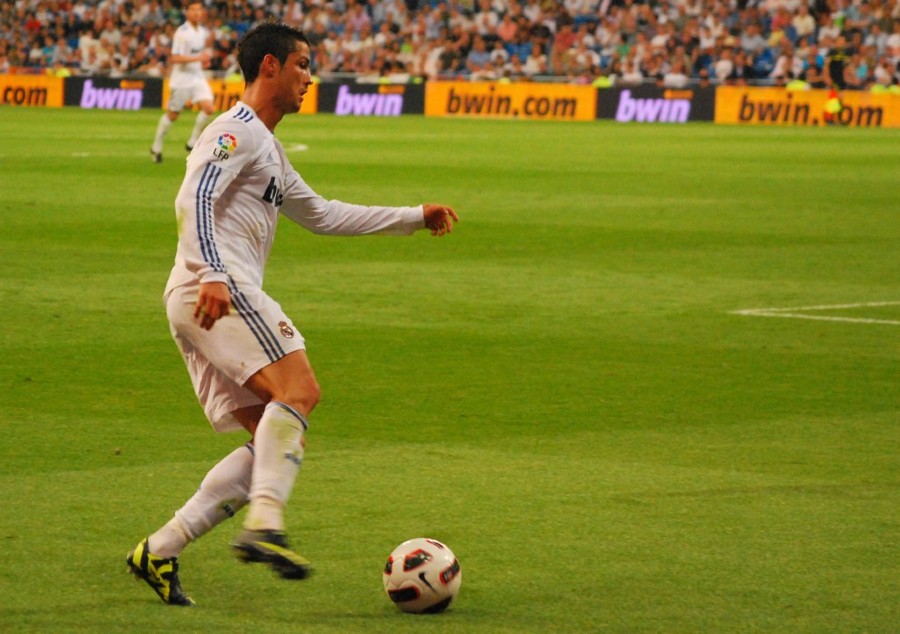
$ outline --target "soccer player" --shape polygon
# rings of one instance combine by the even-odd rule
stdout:
[[[208,47],[210,32],[202,25],[205,20],[206,12],[203,2],[189,2],[186,12],[186,20],[175,32],[169,61],[172,65],[169,81],[170,93],[167,110],[159,120],[150,153],[155,164],[162,162],[163,140],[169,130],[189,101],[199,107],[192,132],[185,146],[188,151],[192,149],[213,112],[213,94],[204,74],[204,68],[209,66],[211,55]]]
[[[246,562],[264,562],[284,578],[303,579],[311,573],[309,562],[289,548],[284,528],[284,509],[302,461],[309,416],[319,399],[320,389],[305,350],[304,338],[280,306],[262,290],[264,268],[271,248],[279,212],[314,233],[338,235],[383,234],[408,235],[424,227],[437,237],[451,231],[458,217],[452,208],[437,204],[402,207],[365,206],[325,199],[314,192],[294,169],[273,132],[284,116],[298,111],[311,82],[309,42],[303,33],[284,24],[263,23],[250,30],[239,45],[238,60],[247,86],[240,102],[215,119],[203,132],[187,162],[186,175],[175,201],[180,240],[164,297],[172,334],[183,356],[198,398],[216,432],[246,429],[252,440],[226,456],[207,473],[196,493],[167,522],[127,554],[129,570],[149,584],[168,605],[193,605],[179,583],[177,558],[186,546],[249,503],[243,529],[232,545],[237,557]]]

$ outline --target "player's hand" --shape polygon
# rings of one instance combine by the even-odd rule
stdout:
[[[210,282],[201,284],[194,313],[194,318],[203,329],[207,330],[211,329],[217,320],[229,313],[231,294],[225,282]]]
[[[425,225],[434,236],[441,236],[452,231],[453,224],[459,220],[458,216],[454,210],[450,207],[436,204],[423,204]]]

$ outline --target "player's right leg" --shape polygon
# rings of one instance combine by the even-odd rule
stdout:
[[[208,83],[205,80],[198,83],[193,89],[192,101],[199,109],[190,136],[185,145],[185,149],[190,152],[198,140],[200,135],[214,112],[214,95]]]
[[[305,353],[303,337],[295,329],[278,304],[259,289],[232,290],[232,312],[217,321],[211,330],[201,329],[193,317],[198,289],[183,287],[173,291],[167,301],[167,312],[175,338],[183,353],[197,393],[211,423],[220,431],[240,425],[254,433],[254,457],[249,496],[251,506],[243,533],[234,544],[235,552],[244,562],[266,562],[286,578],[303,578],[310,573],[309,562],[289,549],[284,532],[284,507],[292,490],[303,455],[303,436],[307,416],[318,401],[319,389]],[[198,371],[198,356],[214,370],[214,377],[227,377],[227,382],[209,381],[207,373]],[[266,404],[251,416],[241,418],[236,410],[254,405]]]
[[[150,149],[151,156],[154,163],[162,163],[163,141],[165,136],[174,122],[179,117],[179,113],[170,111],[163,114],[158,121],[157,127],[153,142]]]
[[[238,557],[245,562],[266,562],[284,578],[303,579],[311,574],[311,565],[306,559],[291,550],[285,532],[284,511],[302,462],[304,447],[304,433],[308,426],[307,416],[317,404],[319,397],[319,387],[304,349],[296,350],[260,370],[244,384],[262,400],[269,400],[254,434],[255,457],[250,495],[250,504],[243,531],[232,545]]]

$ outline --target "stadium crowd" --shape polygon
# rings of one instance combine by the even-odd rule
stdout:
[[[800,81],[809,86],[855,89],[894,85],[900,82],[900,0],[345,0],[229,1],[206,0],[214,54],[209,71],[223,75],[236,73],[235,53],[238,40],[254,23],[275,18],[304,29],[311,41],[315,68],[320,76],[351,74],[362,80],[393,80],[453,78],[477,80],[558,80],[599,85],[652,83],[675,88],[698,84],[786,84]],[[174,30],[184,20],[178,0],[17,0],[0,3],[0,73],[21,72],[112,76],[164,76]]]

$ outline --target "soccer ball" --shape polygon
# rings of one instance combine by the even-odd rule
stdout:
[[[402,542],[390,555],[384,568],[383,581],[385,590],[389,598],[402,611],[412,613],[438,613],[447,609],[458,593],[461,582],[461,572],[459,562],[451,550],[445,545],[437,540],[425,538],[417,538]]]

